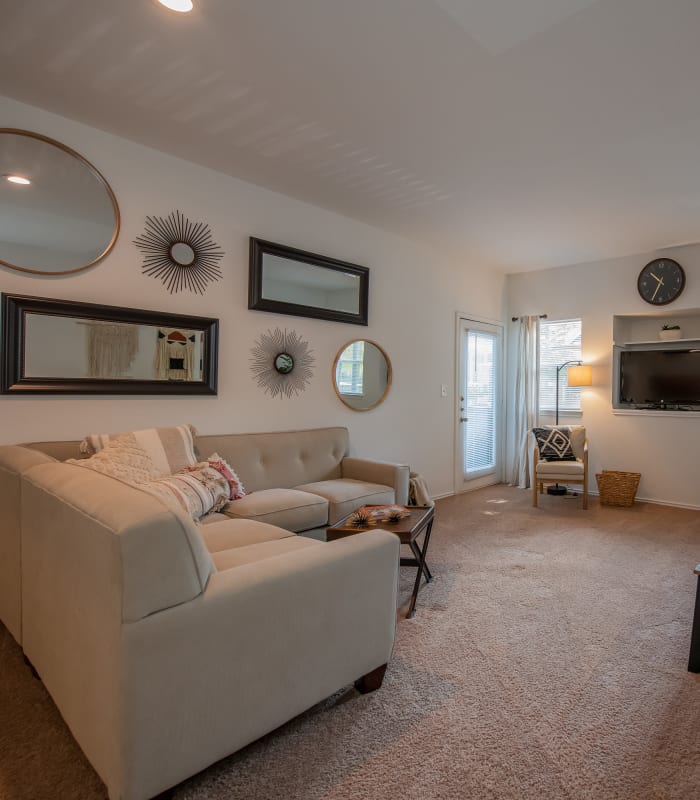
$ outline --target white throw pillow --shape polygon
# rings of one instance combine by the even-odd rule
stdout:
[[[81,442],[80,451],[89,455],[97,454],[111,443],[123,437],[130,437],[128,441],[135,441],[149,456],[157,473],[156,477],[165,477],[197,462],[194,449],[193,426],[186,424],[178,426],[137,430],[126,433],[108,434],[91,434]]]

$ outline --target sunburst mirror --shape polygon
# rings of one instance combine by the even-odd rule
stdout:
[[[304,391],[313,375],[312,367],[315,360],[308,343],[296,332],[276,328],[261,335],[251,350],[251,370],[258,386],[273,397],[280,396],[289,398]]]
[[[176,211],[165,218],[147,216],[144,233],[135,239],[134,243],[144,254],[143,273],[161,280],[171,293],[187,290],[203,294],[210,282],[221,279],[222,275],[218,262],[225,254],[213,240],[211,230],[206,223],[189,221],[181,212]]]

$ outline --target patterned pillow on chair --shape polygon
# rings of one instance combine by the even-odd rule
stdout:
[[[540,452],[540,457],[549,461],[575,461],[576,459],[572,449],[569,431],[565,428],[534,428],[533,430]]]

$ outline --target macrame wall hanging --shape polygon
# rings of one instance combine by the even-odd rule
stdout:
[[[309,343],[294,331],[275,329],[261,335],[251,350],[251,372],[259,387],[274,397],[278,396],[290,398],[294,395],[303,392],[313,376],[312,368],[315,360],[309,347]]]
[[[104,322],[95,320],[77,323],[86,327],[87,375],[91,378],[120,378],[126,374],[134,359],[138,350],[139,343],[138,336],[138,326],[128,323],[120,323]],[[48,348],[52,346],[51,342],[47,344]]]
[[[191,222],[178,210],[164,218],[147,216],[144,233],[135,239],[134,243],[144,254],[142,269],[143,273],[161,280],[171,294],[185,289],[203,294],[208,283],[220,279],[222,275],[218,262],[225,254],[213,240],[209,226],[202,222]]]

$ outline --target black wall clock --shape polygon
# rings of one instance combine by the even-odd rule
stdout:
[[[677,299],[685,287],[685,272],[679,263],[671,259],[659,258],[648,263],[639,274],[637,286],[640,295],[645,301],[654,305],[665,305]]]

